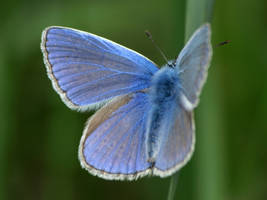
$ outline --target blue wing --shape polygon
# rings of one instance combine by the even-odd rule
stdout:
[[[162,145],[159,152],[155,162],[155,167],[153,170],[153,174],[158,176],[165,177],[170,175],[177,171],[181,168],[188,162],[192,155],[194,150],[195,140],[194,126],[193,115],[192,111],[187,111],[180,106],[177,106],[174,110],[174,115],[172,115],[174,118],[171,126],[165,134],[165,138],[162,141]]]
[[[76,109],[83,110],[92,108],[116,96],[123,95],[149,87],[151,76],[158,70],[155,64],[151,61],[138,53],[133,51],[113,42],[98,36],[77,30],[61,27],[49,27],[43,31],[41,47],[44,57],[44,61],[46,65],[49,77],[52,81],[54,88],[60,95],[65,104],[72,109]]]
[[[146,156],[144,136],[145,132],[148,104],[147,94],[143,92],[138,92],[127,95],[123,97],[119,97],[107,104],[94,114],[88,123],[85,129],[80,143],[79,152],[79,156],[82,166],[92,174],[106,179],[115,180],[133,180],[151,173],[151,164],[147,162]]]
[[[198,97],[200,93],[207,76],[207,70],[209,66],[211,59],[212,54],[212,50],[210,42],[211,32],[209,24],[205,24],[198,29],[192,36],[189,40],[186,45],[180,53],[176,62],[176,66],[179,72],[179,76],[183,88],[183,92],[186,98],[183,98],[188,106],[193,108],[197,106],[198,101]]]

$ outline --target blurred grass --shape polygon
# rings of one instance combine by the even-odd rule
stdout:
[[[0,89],[2,98],[0,98],[0,107],[2,108],[0,114],[0,164],[1,162],[0,169],[0,199],[6,199],[6,190],[7,186],[5,181],[7,178],[6,172],[7,164],[6,159],[7,161],[7,156],[8,134],[7,123],[4,122],[7,120],[8,111],[7,113],[7,105],[5,105],[7,101],[8,96],[7,93],[7,81],[6,77],[7,73],[5,68],[1,67],[0,70]],[[0,66],[4,66],[5,62],[5,58],[3,54],[0,54]],[[3,49],[0,45],[0,51],[3,52]]]
[[[170,179],[146,178],[136,182],[108,182],[92,176],[80,167],[77,157],[77,149],[84,124],[90,113],[78,113],[70,111],[61,101],[52,88],[45,71],[39,46],[41,32],[46,26],[53,25],[68,26],[101,35],[135,50],[145,55],[160,65],[165,63],[151,43],[144,35],[143,31],[148,29],[169,58],[174,58],[183,46],[184,38],[186,0],[151,1],[103,1],[39,1],[23,0],[21,1],[6,1],[2,3],[0,41],[0,157],[0,199],[99,199],[165,199]],[[192,159],[186,167],[181,170],[177,192],[177,199],[205,199],[265,200],[267,196],[267,170],[266,147],[267,85],[265,81],[267,74],[266,62],[267,26],[267,2],[263,0],[253,1],[245,0],[241,2],[227,0],[216,2],[213,15],[213,45],[226,40],[232,40],[229,44],[215,49],[207,83],[203,90],[199,107],[196,111],[196,150]],[[203,18],[195,14],[200,22]]]

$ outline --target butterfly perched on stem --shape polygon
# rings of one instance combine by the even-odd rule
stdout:
[[[207,76],[207,72],[212,54],[210,39],[211,32],[209,24],[203,24],[191,37],[175,61],[167,64],[159,69],[153,62],[136,52],[106,39],[93,34],[69,28],[55,26],[46,28],[43,32],[41,46],[48,75],[54,88],[64,102],[69,108],[80,111],[100,108],[88,121],[83,132],[79,148],[79,158],[82,166],[92,174],[109,180],[133,180],[146,175],[153,175],[164,177],[171,175],[185,165],[191,157],[194,149],[195,139],[195,132],[193,116],[193,109],[197,106],[200,93]]]

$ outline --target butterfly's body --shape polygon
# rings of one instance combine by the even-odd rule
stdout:
[[[179,94],[181,91],[181,86],[179,82],[178,72],[176,68],[173,68],[167,65],[161,68],[152,78],[151,85],[148,94],[148,98],[151,106],[148,115],[148,119],[146,129],[146,136],[147,152],[148,160],[152,163],[156,161],[156,157],[160,149],[160,146],[166,137],[169,132],[169,129],[173,128],[173,120],[174,110],[179,109],[180,103],[179,98]]]
[[[117,180],[133,180],[146,175],[156,175],[162,177],[169,176],[185,165],[191,157],[194,150],[195,138],[193,115],[193,110],[197,105],[199,95],[207,75],[207,71],[212,53],[210,42],[210,26],[206,23],[196,31],[181,52],[172,66],[167,65],[159,69],[153,62],[134,51],[99,36],[73,29],[62,27],[49,27],[43,31],[41,47],[48,75],[52,82],[54,88],[66,105],[72,109],[84,111],[101,107],[88,121],[81,139],[79,149],[79,158],[82,166],[92,174],[106,179]]]

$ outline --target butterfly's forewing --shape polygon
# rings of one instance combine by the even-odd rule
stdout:
[[[148,106],[147,94],[144,92],[139,92],[131,94],[116,98],[96,112],[89,121],[85,129],[80,143],[79,152],[79,156],[82,166],[94,175],[107,179],[118,180],[133,180],[148,174],[151,172],[150,165],[147,161],[146,157],[144,137]]]
[[[189,102],[186,104],[192,104],[191,107],[193,108],[197,106],[198,101],[198,97],[200,93],[207,76],[207,70],[209,66],[212,54],[212,50],[211,46],[210,41],[211,32],[209,24],[205,24],[198,29],[192,36],[189,40],[186,45],[180,53],[176,62],[176,66],[180,74],[179,75],[183,89],[184,94]]]
[[[174,109],[173,122],[171,126],[165,134],[165,136],[162,141],[162,145],[155,164],[155,168],[153,174],[163,177],[171,175],[182,167],[188,162],[191,157],[194,150],[195,140],[194,126],[193,115],[192,111],[187,111],[179,105]]]
[[[149,60],[143,56],[133,51],[111,41],[95,35],[73,29],[61,27],[49,27],[43,31],[41,47],[44,57],[44,61],[46,65],[49,77],[52,81],[54,87],[69,108],[82,110],[89,109],[116,96],[123,95],[149,87],[149,83],[152,75],[157,71],[157,67]]]

